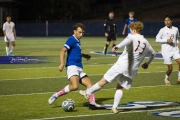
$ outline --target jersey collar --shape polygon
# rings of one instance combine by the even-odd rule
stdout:
[[[73,36],[79,43],[79,40],[73,35]]]

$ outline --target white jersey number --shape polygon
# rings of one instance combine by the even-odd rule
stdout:
[[[141,45],[141,42],[138,40],[138,46],[136,47],[135,52],[140,48],[143,50],[138,52],[140,53],[138,54],[142,54],[144,51],[146,47],[146,43],[142,43],[144,46],[143,47],[139,45]]]

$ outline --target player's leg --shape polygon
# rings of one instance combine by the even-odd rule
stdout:
[[[74,91],[78,89],[79,85],[79,76],[72,76],[70,79],[70,84],[66,86],[58,92],[54,93],[49,99],[48,101],[50,103],[48,104],[52,104],[57,98],[66,94],[71,91]]]
[[[113,67],[113,65],[104,75],[104,77],[98,82],[91,87],[92,88],[87,89],[86,93],[86,97],[88,100],[89,96],[90,95],[95,92],[99,90],[103,87],[110,82],[111,82],[115,80],[117,80],[115,79],[119,77],[119,72],[116,71]]]
[[[6,44],[6,49],[5,47],[6,53],[7,57],[8,56],[9,50],[9,42],[6,37],[4,37],[4,41]]]
[[[176,61],[179,66],[178,71],[179,69],[178,74],[178,80],[177,80],[180,84],[180,58],[179,58],[177,59],[176,60]]]
[[[107,40],[106,45],[105,43],[104,51],[103,52],[105,56],[107,53],[108,48],[111,42],[111,35],[112,34],[108,33]]]
[[[68,92],[77,90],[79,86],[79,79],[80,81],[79,73],[80,75],[78,68],[75,66],[68,66],[67,69],[68,80],[70,81],[70,84],[66,86],[58,92],[54,93],[49,99],[48,101],[50,105],[51,104],[59,97],[68,93]]]
[[[87,75],[82,78],[81,79],[81,84],[87,87],[87,91],[91,86],[92,88],[93,84],[89,77]],[[94,106],[100,107],[100,105],[96,104],[95,97],[94,93],[92,94],[91,94],[89,98],[89,103],[92,105],[96,105]],[[86,95],[86,92],[82,90],[80,90],[79,93],[84,96]]]
[[[172,64],[168,64],[167,67],[166,73],[164,81],[166,85],[170,85],[170,79],[169,78],[171,73],[173,69],[173,65]]]
[[[9,49],[9,42],[6,42],[6,54],[8,57]]]
[[[118,114],[118,112],[117,108],[123,95],[123,87],[118,83],[117,82],[116,91],[114,97],[114,101],[113,106],[111,111],[116,114],[117,112]]]
[[[171,73],[173,69],[172,61],[172,57],[168,56],[165,56],[164,59],[164,64],[168,65],[167,66],[167,68],[164,81],[166,85],[170,85],[170,78],[169,78]]]
[[[112,49],[115,45],[116,47],[116,35],[115,31],[112,35]],[[118,54],[114,53],[113,52],[112,56],[116,56]]]
[[[12,42],[11,40],[11,45],[12,43],[10,51],[10,55],[14,55],[12,54],[15,47],[15,40],[13,40]]]

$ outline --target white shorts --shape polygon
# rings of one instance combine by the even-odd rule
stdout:
[[[124,88],[128,90],[130,89],[132,83],[132,79],[130,79],[130,78],[125,76],[121,73],[120,73],[117,71],[112,67],[104,74],[104,78],[109,82],[112,82],[118,79],[118,83]]]
[[[15,37],[14,36],[8,37],[8,41],[6,37],[4,37],[4,41],[6,42],[10,42],[15,41]]]
[[[87,76],[87,74],[83,72],[82,68],[72,65],[73,66],[68,66],[66,67],[67,71],[68,80],[73,76],[79,76],[80,80],[81,79],[85,76]]]
[[[163,56],[164,60],[164,64],[172,64],[172,60],[176,60],[176,59],[180,58],[180,54],[179,51],[173,51],[170,53],[166,54]]]

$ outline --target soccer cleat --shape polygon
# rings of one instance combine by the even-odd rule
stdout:
[[[54,93],[48,100],[48,102],[50,105],[58,98],[57,93]]]
[[[95,107],[99,107],[99,108],[104,106],[99,104],[98,104],[95,102],[91,102],[90,105],[94,105]]]
[[[112,108],[111,111],[112,113],[117,114],[119,112],[116,108]]]
[[[166,78],[164,79],[165,85],[171,85],[169,80],[167,80]]]
[[[13,56],[12,52],[10,52],[6,55],[9,56]]]
[[[89,99],[90,97],[90,95],[86,94],[86,91],[85,90],[81,90],[79,91],[80,95],[81,95],[85,97],[85,99]]]

